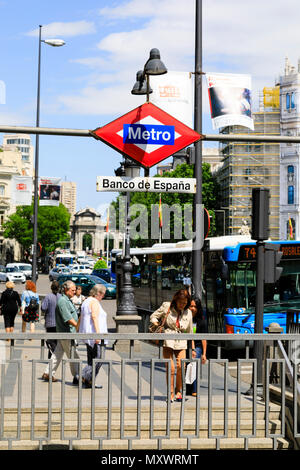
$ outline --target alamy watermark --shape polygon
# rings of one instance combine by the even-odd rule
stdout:
[[[0,80],[0,104],[6,104],[6,87],[4,81]]]
[[[152,204],[150,210],[147,205],[141,204],[132,204],[127,208],[128,201],[126,196],[121,195],[118,199],[118,207],[116,208],[110,204],[109,211],[108,231],[112,238],[114,233],[125,233],[129,236],[131,240],[141,239],[146,240],[155,240],[163,242],[172,239],[180,241],[184,239],[193,239],[193,249],[201,249],[203,244],[203,205],[201,204],[194,209],[193,204],[189,203],[185,204],[174,204],[170,205],[166,204]],[[107,232],[103,232],[96,235],[102,238],[107,236]],[[193,219],[195,217],[195,222],[193,228]]]

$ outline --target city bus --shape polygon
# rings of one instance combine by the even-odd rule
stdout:
[[[62,265],[68,266],[75,263],[76,261],[76,255],[74,255],[70,253],[56,253],[55,258],[55,265],[64,264]]]
[[[206,239],[203,251],[202,303],[207,317],[208,333],[254,333],[255,319],[256,285],[256,242],[246,236],[224,236]],[[132,282],[134,289],[135,301],[139,314],[149,316],[154,311],[165,301],[170,301],[174,293],[182,287],[191,288],[192,273],[191,268],[192,262],[192,241],[184,241],[179,243],[161,244],[156,244],[149,248],[131,249],[132,271]],[[300,241],[267,241],[279,245],[283,253],[280,264],[283,269],[281,276],[276,284],[265,284],[264,293],[264,333],[271,322],[277,322],[286,333],[286,309],[300,308]],[[117,287],[118,291],[122,277],[121,269],[117,277]],[[117,252],[116,256],[118,268],[122,254]]]

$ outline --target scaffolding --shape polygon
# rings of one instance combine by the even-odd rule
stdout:
[[[280,187],[280,143],[227,142],[220,144],[220,152],[223,156],[223,164],[219,176],[222,198],[222,208],[227,210],[226,215],[226,234],[237,235],[245,222],[251,228],[252,189],[257,186],[270,189],[270,214],[269,218],[270,238],[279,239],[279,209]],[[274,89],[264,88],[262,97],[260,99],[259,111],[253,113],[254,125],[254,131],[241,126],[233,126],[223,129],[223,133],[258,135],[280,135],[280,112],[278,99],[279,95],[279,87],[274,87]]]

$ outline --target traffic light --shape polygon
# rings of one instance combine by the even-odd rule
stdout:
[[[264,264],[264,282],[268,284],[274,284],[280,278],[283,268],[278,266],[279,263],[283,254],[279,249],[279,245],[265,243]]]
[[[255,240],[267,240],[269,237],[269,189],[257,187],[252,189],[252,233],[251,238]]]

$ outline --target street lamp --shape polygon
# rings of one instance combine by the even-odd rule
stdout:
[[[120,293],[120,300],[117,307],[117,316],[128,315],[132,316],[137,316],[137,309],[134,300],[134,291],[132,285],[131,277],[132,265],[130,259],[130,217],[129,213],[130,199],[130,192],[126,191],[125,218],[125,225],[124,256],[122,262],[122,279]],[[139,177],[140,171],[140,166],[137,164],[125,158],[125,161],[121,163],[121,165],[115,172],[116,176],[132,178]]]
[[[131,277],[132,265],[130,259],[130,221],[129,214],[130,192],[126,192],[126,196],[125,215],[126,225],[124,249],[124,256],[122,262],[122,278],[119,298],[115,320],[118,334],[120,332],[138,332],[138,323],[141,319],[138,314],[134,299],[134,292]],[[149,58],[144,66],[143,70],[138,71],[136,75],[136,81],[131,91],[132,95],[147,95],[147,102],[149,102],[149,94],[153,92],[150,87],[149,80],[149,75],[159,75],[167,73],[167,69],[161,60],[159,50],[155,48],[150,51]],[[126,176],[131,178],[138,177],[140,173],[140,165],[125,157],[125,159],[121,164],[119,168],[115,171],[116,176],[122,177]],[[145,169],[145,177],[149,176],[149,169]],[[117,342],[114,347],[117,348],[123,348]]]
[[[39,134],[36,134],[35,159],[34,192],[34,204],[33,227],[33,235],[32,258],[32,279],[35,284],[37,277],[37,235],[38,201],[38,189],[39,167]],[[40,83],[41,61],[41,44],[42,42],[53,47],[59,47],[64,45],[66,43],[60,39],[49,39],[43,40],[41,39],[42,25],[39,25],[39,36],[38,59],[38,73],[37,96],[36,125],[36,127],[39,127],[40,121]]]
[[[147,95],[147,102],[149,102],[149,96],[153,91],[150,86],[149,79],[149,75],[162,75],[167,73],[167,68],[161,60],[160,56],[160,52],[156,47],[150,50],[149,58],[145,64],[143,70],[138,71],[136,77],[136,81],[131,91],[132,95]],[[144,176],[147,177],[149,176],[149,170],[148,168],[144,170]]]

